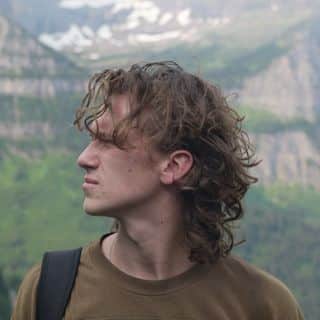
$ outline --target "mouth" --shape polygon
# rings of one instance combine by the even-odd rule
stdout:
[[[97,185],[98,183],[98,181],[92,178],[86,177],[85,175],[84,180],[83,186],[92,185]]]

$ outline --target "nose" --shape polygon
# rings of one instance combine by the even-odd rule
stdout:
[[[84,169],[92,169],[97,168],[99,164],[99,160],[97,155],[94,151],[92,147],[92,146],[91,142],[81,153],[78,158],[77,161],[78,166]]]

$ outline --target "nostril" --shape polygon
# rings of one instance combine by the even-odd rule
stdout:
[[[77,160],[77,162],[78,166],[82,167],[86,164],[83,163],[85,163],[83,157],[83,156],[84,155],[80,154]]]
[[[89,155],[85,149],[79,156],[77,160],[77,162],[78,166],[86,170],[89,169],[93,168],[97,168],[99,162],[96,156],[96,155],[90,153]]]

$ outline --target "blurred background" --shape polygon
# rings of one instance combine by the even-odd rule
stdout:
[[[246,214],[238,231],[239,239],[245,238],[247,242],[234,249],[234,253],[277,276],[293,291],[305,314],[306,319],[320,319],[320,208],[320,74],[320,6],[318,0],[284,0],[280,1],[258,0],[179,0],[175,1],[157,0],[0,0],[0,297],[0,319],[8,319],[17,289],[26,271],[34,264],[40,262],[44,251],[82,246],[109,230],[110,220],[86,216],[82,209],[82,173],[75,163],[77,156],[88,140],[72,126],[74,111],[81,101],[89,76],[96,71],[109,67],[126,66],[140,61],[175,60],[187,70],[198,73],[222,88],[233,106],[246,117],[244,125],[257,148],[258,158],[264,160],[255,171],[260,180],[248,193],[245,199]]]

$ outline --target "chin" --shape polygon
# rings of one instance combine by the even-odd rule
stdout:
[[[83,209],[88,215],[95,216],[102,216],[111,217],[111,213],[113,211],[109,208],[104,207],[100,206],[96,203],[94,203],[88,199],[85,199],[84,203],[83,204]]]

